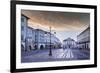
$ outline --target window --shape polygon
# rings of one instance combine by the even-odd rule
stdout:
[[[21,18],[21,22],[24,22],[24,18]]]
[[[24,26],[21,26],[21,30],[24,30]]]
[[[21,40],[24,40],[24,38],[22,34],[21,36]]]

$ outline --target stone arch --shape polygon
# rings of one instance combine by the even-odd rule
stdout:
[[[25,49],[25,48],[23,44],[21,44],[21,50],[24,51]]]
[[[38,49],[38,46],[36,45],[33,47],[36,49]]]
[[[40,45],[40,49],[44,49],[44,45]]]
[[[29,46],[29,50],[32,50],[32,46],[30,44]]]

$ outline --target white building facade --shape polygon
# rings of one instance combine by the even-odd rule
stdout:
[[[28,19],[30,19],[26,16],[22,14],[21,15],[21,49],[25,51],[27,51],[37,49],[46,49],[50,48],[51,45],[51,48],[60,48],[61,47],[61,43],[59,39],[53,34],[49,32],[39,29],[35,29],[31,27],[28,26]]]
[[[50,44],[51,46],[51,48],[59,48],[61,44],[60,40],[53,34],[49,33],[51,32],[47,32],[45,31],[40,29],[36,29],[35,34],[35,48],[40,49],[46,49],[50,48]],[[51,37],[50,38],[50,36],[51,36]]]
[[[26,45],[26,41],[27,29],[28,19],[30,19],[26,16],[22,14],[21,15],[21,50],[26,50],[26,46],[24,45]]]
[[[90,49],[90,27],[87,28],[87,29],[80,33],[77,37],[77,42],[78,48],[88,50]]]
[[[28,26],[27,29],[26,41],[27,39],[26,43],[27,41],[27,49],[29,50],[36,49],[34,48],[35,44],[35,29],[33,29],[33,28]]]
[[[51,46],[51,48],[56,48],[54,49],[59,48],[61,48],[61,41],[55,36],[56,35],[49,32],[46,32],[45,36],[46,34],[45,38],[46,44],[46,48],[50,48],[50,44]],[[51,39],[50,37],[51,35]]]
[[[45,34],[44,36],[45,32],[44,31],[39,29],[35,29],[35,48],[38,49],[44,49],[45,47],[45,36],[44,38]]]
[[[71,48],[75,48],[76,47],[76,43],[75,40],[71,39],[72,38],[68,38],[64,40],[63,41],[63,47],[64,49]]]

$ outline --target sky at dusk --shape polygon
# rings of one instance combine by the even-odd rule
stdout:
[[[28,10],[21,10],[21,13],[25,15],[30,18],[28,21],[28,26],[33,27],[31,28],[38,29],[36,28],[41,29],[47,31],[49,31],[49,27],[51,27],[52,33],[56,32],[55,36],[56,34],[56,38],[57,37],[59,38],[61,42],[65,39],[68,39],[66,38],[70,37],[75,40],[77,41],[77,35],[87,28],[90,24],[90,14],[88,13],[83,13],[67,12],[62,12],[48,11],[44,11]]]

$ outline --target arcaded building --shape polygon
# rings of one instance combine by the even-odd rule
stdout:
[[[35,32],[35,48],[40,49],[46,49],[50,48],[50,44],[51,46],[51,48],[60,48],[61,44],[60,40],[53,34],[49,32],[39,29],[36,29]],[[51,36],[51,37],[50,38],[50,36]]]
[[[78,48],[83,49],[89,50],[90,48],[90,27],[87,28],[77,36],[77,42]]]
[[[27,31],[28,19],[30,19],[26,16],[22,14],[21,15],[21,50],[27,50],[26,45],[26,41]]]

